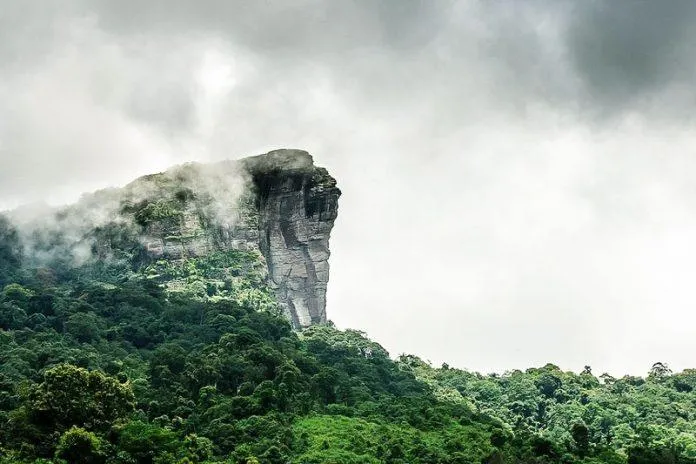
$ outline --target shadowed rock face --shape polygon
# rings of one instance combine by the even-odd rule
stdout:
[[[243,161],[251,176],[256,193],[259,216],[259,246],[267,262],[269,273],[269,283],[275,290],[294,326],[301,327],[326,321],[326,291],[329,278],[329,237],[337,216],[338,200],[340,193],[335,181],[325,169],[315,167],[309,154],[303,151],[281,150]]]

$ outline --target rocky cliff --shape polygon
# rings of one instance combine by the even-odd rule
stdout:
[[[284,304],[294,326],[299,327],[326,321],[326,292],[329,279],[329,238],[337,215],[340,192],[333,177],[324,169],[314,166],[311,156],[306,152],[282,150],[243,160],[244,168],[251,175],[255,202],[258,214],[259,247],[267,262],[270,284],[276,292],[278,299]]]
[[[63,263],[70,261],[77,266],[86,262],[126,260],[136,269],[147,269],[148,277],[160,279],[162,285],[173,287],[193,277],[189,274],[159,272],[171,265],[183,266],[187,263],[215,256],[207,265],[225,267],[230,259],[216,259],[219,254],[241,252],[258,256],[264,270],[262,280],[273,289],[284,312],[296,328],[326,321],[326,291],[329,278],[329,238],[336,218],[340,192],[333,177],[325,169],[315,166],[308,152],[297,150],[277,150],[263,155],[212,164],[185,164],[161,173],[143,177],[120,189],[105,190],[85,197],[79,202],[54,214],[48,225],[45,219],[23,228],[27,254],[38,260],[48,256]],[[215,286],[230,285],[228,278],[240,270],[221,269],[219,281],[206,282],[208,293],[215,293]],[[177,283],[162,276],[179,275]]]

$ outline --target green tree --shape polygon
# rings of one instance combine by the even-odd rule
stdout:
[[[93,433],[77,427],[72,427],[61,436],[55,454],[56,458],[64,460],[71,464],[100,464],[105,462],[106,456],[106,448],[103,440]]]
[[[68,333],[75,337],[76,340],[82,343],[87,343],[98,340],[100,338],[103,331],[104,324],[102,318],[93,313],[84,313],[81,312],[70,315],[65,324],[65,328]]]
[[[136,462],[144,464],[152,464],[157,457],[165,455],[177,455],[186,454],[183,447],[186,446],[191,450],[191,446],[195,447],[200,444],[205,448],[205,444],[196,442],[192,444],[190,441],[182,445],[177,434],[168,428],[145,422],[136,420],[117,428],[117,441],[118,449]]]
[[[107,430],[115,421],[126,418],[134,408],[134,397],[131,387],[128,383],[123,383],[98,371],[91,371],[68,364],[62,364],[48,370],[44,373],[42,382],[30,390],[26,403],[31,421],[43,428],[51,430],[63,431],[73,426],[81,427],[90,430]]]

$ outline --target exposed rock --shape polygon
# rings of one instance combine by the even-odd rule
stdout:
[[[273,289],[288,318],[296,328],[326,321],[326,291],[329,278],[329,239],[337,214],[338,199],[341,193],[334,180],[325,169],[314,166],[312,157],[306,151],[285,149],[243,159],[209,164],[186,164],[161,173],[142,177],[122,189],[113,189],[86,196],[77,204],[57,212],[49,228],[42,219],[28,235],[27,246],[33,256],[71,256],[78,264],[89,259],[128,259],[136,266],[145,266],[158,260],[182,261],[226,250],[256,251],[262,255],[267,267],[267,285]]]
[[[268,263],[269,282],[276,291],[279,300],[285,304],[294,325],[300,327],[326,321],[326,291],[329,278],[329,237],[337,216],[338,200],[341,193],[334,180],[325,169],[315,167],[311,157],[307,152],[291,150],[278,150],[262,156],[245,160],[245,165],[252,177],[256,190],[259,213],[260,248]]]

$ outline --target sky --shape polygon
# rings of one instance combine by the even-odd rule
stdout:
[[[595,373],[645,374],[655,361],[667,362],[675,371],[696,366],[696,135],[694,120],[696,105],[696,1],[638,2],[547,0],[512,1],[396,0],[287,1],[187,0],[62,0],[53,2],[0,0],[0,210],[37,202],[60,204],[76,200],[82,192],[129,183],[134,177],[186,162],[234,159],[283,147],[306,149],[336,177],[343,192],[331,241],[332,256],[327,312],[338,327],[361,329],[395,355],[410,352],[430,361],[485,372],[500,372],[552,363],[576,372],[589,364]]]

